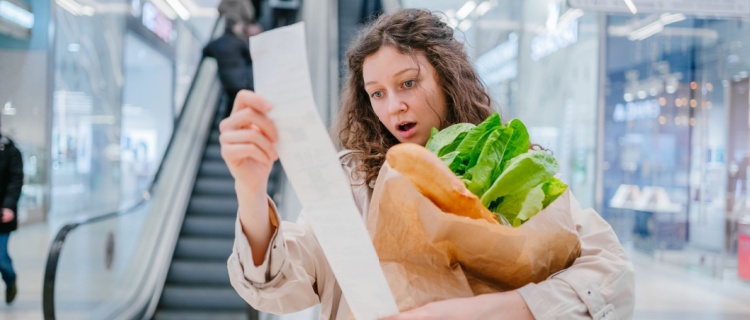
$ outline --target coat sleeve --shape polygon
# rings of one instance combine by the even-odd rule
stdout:
[[[10,171],[8,176],[9,180],[6,193],[2,203],[2,208],[8,208],[16,212],[18,203],[21,193],[24,178],[22,158],[20,151],[16,148],[11,148],[9,167]]]
[[[247,239],[242,230],[239,217],[236,222],[234,247],[231,255],[228,260],[228,268],[231,284],[242,298],[257,310],[270,313],[281,314],[294,312],[306,309],[320,303],[316,285],[318,278],[316,271],[324,267],[319,265],[323,259],[318,259],[322,252],[308,224],[298,223],[281,222],[274,203],[269,199],[269,212],[273,224],[277,227],[266,252],[264,262],[256,267],[252,258],[252,252]]]
[[[632,319],[635,299],[634,294],[634,270],[611,226],[592,209],[583,210],[571,193],[571,210],[581,244],[581,255],[572,266],[537,284],[530,284],[518,289],[536,319],[555,319],[561,315],[565,315],[565,319]]]

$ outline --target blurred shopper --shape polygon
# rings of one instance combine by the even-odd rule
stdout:
[[[0,205],[2,208],[2,214],[0,218],[0,271],[2,278],[6,285],[6,303],[9,304],[13,302],[17,293],[16,280],[16,276],[8,250],[8,241],[11,232],[17,229],[17,210],[23,182],[23,167],[21,154],[14,144],[12,140],[7,137],[0,134]]]
[[[227,19],[235,21],[242,21],[250,23],[257,21],[260,11],[260,1],[242,0],[222,0],[218,7],[219,13]]]
[[[227,18],[226,23],[225,33],[220,37],[210,42],[203,50],[203,56],[212,57],[216,59],[218,66],[219,77],[227,97],[227,102],[225,110],[225,118],[230,114],[235,97],[240,90],[245,89],[253,90],[253,85],[252,62],[249,50],[249,37],[259,33],[263,30],[258,23],[252,22],[246,22],[228,19]]]
[[[225,19],[225,30],[222,36],[208,43],[203,50],[203,55],[207,57],[214,57],[217,61],[219,77],[227,97],[225,110],[225,118],[230,114],[235,97],[240,90],[245,89],[253,90],[252,62],[249,51],[249,37],[264,31],[257,21],[260,10],[260,0],[222,0],[218,7],[218,11]]]

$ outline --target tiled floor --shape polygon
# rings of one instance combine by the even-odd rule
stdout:
[[[733,278],[724,281],[700,275],[663,263],[657,263],[652,257],[631,250],[630,254],[636,269],[636,308],[635,319],[704,319],[708,320],[719,319],[750,319],[750,284]],[[0,319],[19,319],[27,320],[42,319],[41,298],[43,276],[50,240],[53,236],[49,225],[40,224],[24,227],[12,234],[10,241],[10,250],[18,274],[19,294],[15,303],[9,306],[0,305]],[[288,319],[304,319],[306,315],[298,314]],[[315,313],[309,318],[314,319]]]

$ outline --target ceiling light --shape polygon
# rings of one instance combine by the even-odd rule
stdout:
[[[34,24],[34,14],[29,11],[29,9],[23,8],[13,3],[6,1],[0,1],[0,17],[1,17],[17,25],[27,29],[31,29]]]
[[[476,10],[476,14],[479,16],[482,16],[495,6],[489,1],[485,1],[483,2],[477,6]]]
[[[665,25],[685,20],[686,18],[685,14],[679,13],[675,13],[677,14],[663,14],[661,15],[659,20]]]
[[[188,20],[190,17],[190,13],[182,3],[178,0],[166,0],[167,4],[174,9],[174,10],[182,20]]]
[[[685,20],[686,16],[680,13],[672,14],[665,13],[660,16],[659,19],[633,31],[628,35],[628,39],[632,41],[636,41],[643,40],[659,32],[663,31],[664,27],[670,24]]]
[[[631,32],[628,36],[628,39],[632,41],[640,41],[652,36],[657,33],[661,32],[665,28],[661,21],[657,20]]]
[[[636,7],[632,1],[633,0],[624,0],[624,1],[628,8],[631,12],[632,14],[636,14],[638,12]]]
[[[87,16],[93,16],[95,13],[95,9],[89,5],[84,6],[74,0],[57,0],[56,3],[61,7],[72,14],[78,16],[84,15]]]
[[[461,20],[467,17],[476,7],[476,3],[473,1],[467,1],[458,11],[456,15],[457,19]]]
[[[569,9],[559,17],[557,24],[559,28],[565,26],[572,21],[576,20],[584,15],[584,11],[580,9]]]

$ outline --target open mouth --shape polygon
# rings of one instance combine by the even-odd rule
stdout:
[[[398,130],[403,132],[407,132],[413,128],[416,124],[417,123],[408,122],[406,123],[400,124],[397,126]]]
[[[404,122],[397,124],[398,135],[403,139],[407,139],[414,135],[416,132],[416,122]]]

